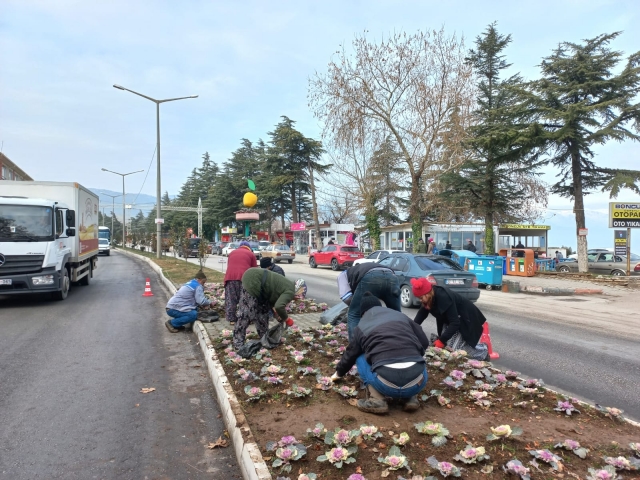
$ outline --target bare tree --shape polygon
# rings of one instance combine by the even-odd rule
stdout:
[[[421,200],[425,177],[432,178],[456,166],[462,160],[457,150],[450,144],[451,132],[463,132],[455,126],[467,117],[472,103],[471,69],[465,62],[465,49],[462,41],[453,36],[449,37],[442,30],[412,34],[398,33],[377,43],[369,41],[364,33],[353,40],[353,55],[342,48],[329,64],[326,74],[317,74],[310,79],[309,100],[316,117],[324,122],[324,133],[337,147],[347,150],[369,138],[376,150],[389,135],[397,145],[411,181],[409,210],[415,237],[421,235],[423,206]],[[453,135],[457,143],[459,135]]]

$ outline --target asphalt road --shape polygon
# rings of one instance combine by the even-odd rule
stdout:
[[[146,264],[115,252],[109,257],[101,257],[90,286],[73,288],[66,301],[56,302],[44,297],[0,297],[0,479],[227,479],[241,478],[232,448],[209,450],[206,445],[225,433],[195,335],[186,333],[170,334],[163,325],[167,296]],[[145,277],[150,278],[154,297],[142,297]],[[156,391],[146,394],[139,393],[142,387],[154,387]]]

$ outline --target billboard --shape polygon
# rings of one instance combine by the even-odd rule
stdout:
[[[610,202],[609,207],[609,228],[640,228],[640,203],[634,203]]]

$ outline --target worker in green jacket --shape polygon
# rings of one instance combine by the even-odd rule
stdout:
[[[281,275],[262,268],[250,268],[242,275],[242,289],[237,310],[237,321],[234,327],[233,343],[236,350],[244,346],[248,326],[254,321],[258,335],[261,339],[268,330],[270,311],[274,312],[274,318],[280,322],[284,322],[288,320],[286,309],[287,304],[294,298],[295,287],[292,281]]]

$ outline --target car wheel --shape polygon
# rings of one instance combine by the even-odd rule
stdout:
[[[626,272],[621,270],[613,270],[611,273],[612,276],[626,276]]]
[[[562,273],[569,273],[570,271],[569,267],[565,266],[562,266],[558,268],[558,271]]]
[[[493,289],[492,285],[487,284],[485,287],[485,288],[487,291],[491,291]]]
[[[107,251],[106,255],[109,256],[110,256],[110,251]]]
[[[413,306],[413,295],[411,290],[409,286],[405,285],[401,288],[400,296],[401,306],[405,308],[408,308]]]
[[[334,271],[338,271],[340,267],[339,266],[337,259],[333,258],[331,262],[331,269]]]
[[[309,261],[309,264],[311,268],[317,268],[317,264],[314,257],[311,257]]]
[[[291,260],[290,258],[288,261],[289,264],[292,264],[293,262],[292,258]]]

